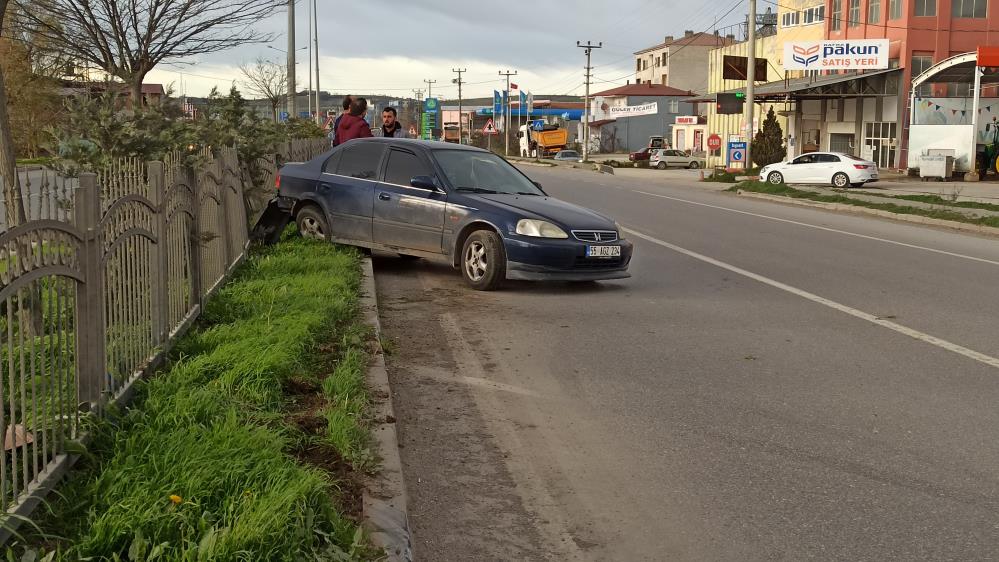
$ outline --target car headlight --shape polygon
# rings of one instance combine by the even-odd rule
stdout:
[[[516,233],[520,235],[535,237],[564,239],[568,238],[567,233],[557,226],[549,222],[543,220],[529,219],[523,219],[517,222]]]

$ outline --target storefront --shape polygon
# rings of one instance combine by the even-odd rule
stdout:
[[[706,152],[707,130],[707,118],[703,116],[698,116],[676,116],[673,129],[672,148],[683,151],[690,151],[691,154],[698,155],[702,155]]]

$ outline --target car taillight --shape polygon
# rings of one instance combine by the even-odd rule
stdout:
[[[857,169],[861,170],[866,169],[869,167],[868,165],[854,164],[854,167]]]
[[[275,180],[275,190],[279,190],[280,188],[281,181],[281,177],[280,175],[276,175]]]

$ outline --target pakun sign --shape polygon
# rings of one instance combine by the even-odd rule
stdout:
[[[788,70],[879,69],[889,69],[889,39],[875,39],[873,40],[839,40],[785,42],[784,47],[783,67]]]

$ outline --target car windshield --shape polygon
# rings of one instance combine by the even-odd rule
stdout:
[[[467,150],[438,150],[434,153],[447,178],[457,191],[529,195],[544,195],[544,193],[519,171],[503,159],[491,153]]]
[[[574,151],[564,151],[560,154],[565,157],[574,157],[578,156],[578,153]]]

